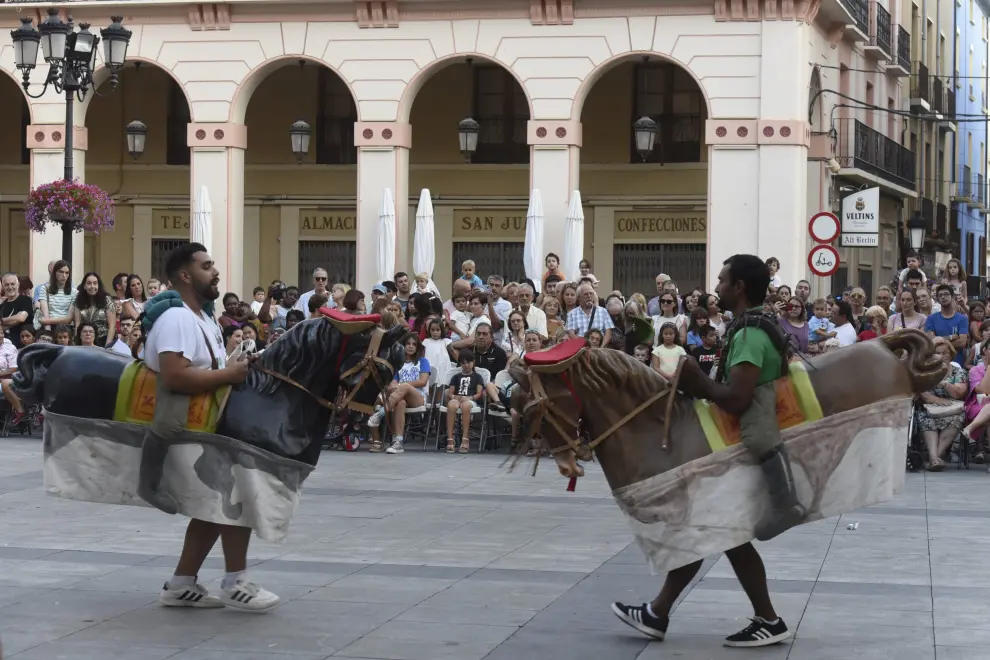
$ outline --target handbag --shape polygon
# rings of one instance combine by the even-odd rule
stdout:
[[[36,331],[41,331],[43,327],[41,323],[41,310],[39,304],[39,308],[35,311],[33,321],[33,326]],[[45,293],[46,301],[50,311],[51,307],[50,296],[47,285],[45,288]],[[49,327],[45,326],[45,329],[50,329]]]
[[[928,403],[924,404],[924,408],[927,415],[933,419],[937,419],[962,414],[964,409],[964,403],[959,401],[948,404],[940,404]]]

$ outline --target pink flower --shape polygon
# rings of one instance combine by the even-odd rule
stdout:
[[[25,211],[26,224],[33,231],[43,233],[48,225],[54,224],[60,227],[66,222],[75,232],[85,230],[98,233],[105,229],[112,229],[114,225],[114,202],[105,191],[93,185],[82,184],[75,181],[58,180],[37,187],[30,192]]]

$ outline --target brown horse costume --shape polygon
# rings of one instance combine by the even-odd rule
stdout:
[[[711,423],[705,428],[698,402],[676,392],[666,379],[620,351],[588,349],[583,340],[572,340],[549,350],[526,355],[527,368],[513,366],[512,375],[519,384],[513,404],[524,413],[525,436],[538,433],[553,454],[562,475],[574,478],[584,475],[576,459],[589,460],[593,450],[620,507],[630,519],[638,541],[656,572],[666,571],[752,540],[755,523],[770,504],[756,463],[743,446],[713,447]],[[902,483],[912,398],[941,381],[946,367],[934,354],[932,341],[921,331],[907,330],[820,356],[799,367],[797,372],[814,391],[820,418],[782,430],[799,483],[799,497],[809,512],[807,522],[890,499]]]

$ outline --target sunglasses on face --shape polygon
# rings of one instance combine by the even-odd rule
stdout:
[[[314,277],[314,281],[318,281],[323,282],[327,281],[329,279],[326,277]]]
[[[674,301],[672,300],[666,299],[661,301],[662,304],[674,304]]]

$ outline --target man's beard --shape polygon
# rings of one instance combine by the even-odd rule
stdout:
[[[195,293],[203,298],[204,300],[213,301],[219,298],[219,292],[218,285],[219,281],[218,278],[204,283],[197,282],[194,287]]]

